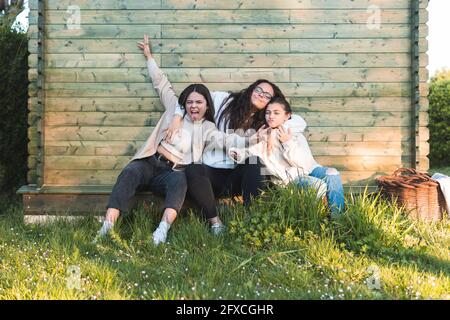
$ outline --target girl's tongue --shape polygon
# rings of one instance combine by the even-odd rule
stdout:
[[[191,110],[190,112],[192,121],[196,121],[200,120],[200,115],[198,111],[199,110],[194,109],[196,110]]]

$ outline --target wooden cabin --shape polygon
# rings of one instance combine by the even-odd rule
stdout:
[[[347,190],[357,191],[366,186],[374,186],[374,178],[404,166],[427,170],[429,166],[427,155],[429,151],[427,83],[427,0],[158,0],[30,0],[29,57],[29,159],[28,184],[18,191],[23,195],[25,216],[103,211],[108,196],[119,173],[150,133],[158,120],[162,109],[159,99],[149,80],[144,57],[135,44],[147,33],[151,38],[155,58],[178,92],[191,82],[202,82],[212,90],[240,90],[260,77],[277,83],[289,99],[296,113],[304,117],[308,124],[307,136],[316,159],[323,165],[334,166],[340,170]],[[146,193],[136,197],[147,198]]]

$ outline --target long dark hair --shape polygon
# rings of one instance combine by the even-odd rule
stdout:
[[[278,86],[267,80],[263,79],[259,79],[252,84],[247,88],[242,90],[239,92],[231,93],[229,97],[222,102],[221,109],[227,103],[229,102],[228,106],[222,112],[218,120],[218,125],[224,120],[225,127],[235,130],[240,129],[246,130],[251,129],[258,130],[265,122],[265,109],[257,110],[253,116],[252,115],[253,110],[251,101],[251,97],[254,90],[259,84],[264,83],[271,85],[274,91],[274,97],[280,97],[285,98],[284,94],[281,91]]]
[[[204,116],[206,120],[210,121],[215,123],[214,116],[215,112],[214,108],[214,104],[209,90],[205,85],[201,84],[191,84],[183,90],[179,97],[178,101],[179,105],[185,109],[184,117],[186,114],[186,110],[185,105],[188,98],[191,93],[194,92],[201,94],[205,99],[207,104],[207,108]]]

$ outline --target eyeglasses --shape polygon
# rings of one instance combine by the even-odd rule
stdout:
[[[261,87],[257,86],[255,89],[255,91],[259,96],[263,97],[266,101],[270,101],[273,97],[270,93],[264,91]]]

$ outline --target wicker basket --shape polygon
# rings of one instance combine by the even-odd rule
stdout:
[[[412,218],[427,221],[437,221],[443,218],[445,207],[445,199],[439,186],[438,182],[432,179],[428,174],[419,172],[414,169],[406,168],[399,168],[391,175],[380,177],[376,179],[378,186],[381,190],[383,196],[392,200],[395,199],[406,208],[407,211]]]

